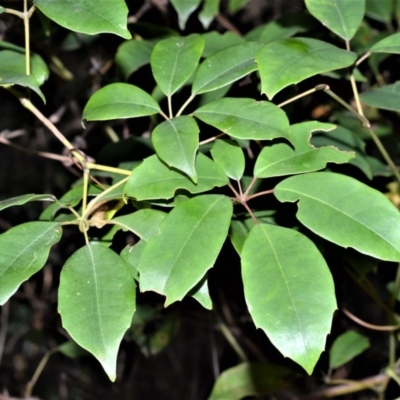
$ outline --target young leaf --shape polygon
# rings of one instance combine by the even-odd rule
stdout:
[[[283,143],[279,143],[264,147],[258,157],[254,169],[254,175],[260,178],[264,178],[304,173],[314,171],[325,168],[327,163],[331,162],[339,164],[348,162],[355,157],[354,153],[343,152],[331,146],[316,148],[310,144],[311,133],[317,131],[327,131],[335,129],[335,125],[313,121],[296,124],[291,126],[292,136],[291,142],[294,146],[294,150],[289,144]]]
[[[208,400],[240,400],[249,396],[256,396],[271,395],[288,385],[288,378],[292,373],[292,371],[284,367],[278,365],[259,363],[242,363],[226,370],[218,377],[213,387],[212,391]]]
[[[238,180],[242,178],[244,172],[245,166],[245,159],[243,151],[237,143],[231,140],[222,140],[218,139],[215,142],[211,150],[211,154],[214,160],[224,171],[231,179]]]
[[[124,0],[114,0],[111,2],[108,0],[98,0],[94,2],[90,0],[34,0],[33,2],[40,11],[50,19],[62,26],[70,30],[87,34],[108,33],[112,33],[129,40],[132,36],[127,28],[127,19],[128,9]]]
[[[199,144],[199,128],[196,122],[192,117],[186,116],[181,116],[163,122],[156,127],[152,133],[152,141],[157,154],[167,165],[183,172],[191,178],[197,184],[197,176],[195,168],[195,162],[196,154]]]
[[[362,93],[360,96],[361,101],[369,106],[374,107],[381,109],[395,111],[400,112],[400,81],[398,81],[393,84],[384,86],[367,92]]]
[[[188,295],[192,297],[200,303],[204,308],[208,310],[212,310],[213,307],[212,300],[209,293],[207,276],[204,276],[193,288],[193,289],[189,291]]]
[[[312,241],[297,231],[272,225],[259,224],[254,226],[244,244],[241,255],[242,273],[246,303],[256,326],[263,329],[272,343],[285,357],[289,357],[299,364],[310,374],[324,349],[326,337],[330,330],[333,313],[336,308],[335,294],[333,280],[326,262]]]
[[[289,121],[288,120],[285,112],[272,103],[265,101],[257,101],[247,98],[221,98],[205,105],[197,109],[194,113],[195,116],[204,122],[215,127],[228,135],[237,139],[269,140],[279,137],[291,140]]]
[[[238,80],[257,69],[257,65],[255,61],[256,54],[263,45],[259,43],[245,42],[224,49],[213,54],[202,62],[197,72],[192,85],[192,94],[199,94],[218,89]]]
[[[107,247],[90,245],[79,249],[68,259],[62,270],[60,278],[58,311],[61,315],[63,326],[77,343],[96,357],[102,365],[110,380],[114,381],[116,377],[116,362],[118,350],[125,331],[130,327],[133,314],[135,310],[135,285],[128,267],[121,257]]]
[[[365,11],[365,0],[351,0],[350,2],[347,0],[305,0],[306,6],[309,12],[325,26],[345,40],[349,40],[353,37],[362,21]]]
[[[218,14],[220,5],[220,0],[205,0],[201,11],[198,17],[204,29],[207,30],[217,14]]]
[[[1,278],[0,293],[0,305],[4,305],[8,300],[17,290],[20,285],[43,267],[47,259],[51,247],[60,240],[62,232],[60,224],[51,222],[39,222],[35,221],[15,226],[4,233],[0,235],[0,246],[1,250],[0,265],[0,274]]]
[[[165,95],[170,96],[183,86],[192,75],[197,67],[204,47],[204,40],[200,34],[193,34],[186,37],[173,37],[162,40],[156,44],[152,52],[150,62],[154,78],[158,85]]]
[[[370,347],[370,343],[368,338],[364,336],[353,330],[349,330],[338,337],[334,342],[332,346],[330,351],[329,368],[334,369],[338,368],[345,364],[363,352]]]
[[[32,201],[48,201],[53,202],[57,200],[55,196],[51,195],[43,194],[44,195],[32,194],[25,194],[27,195],[23,195],[6,199],[7,200],[0,201],[0,210],[2,210],[12,206],[21,205],[25,204]]]
[[[83,111],[83,120],[91,121],[95,120],[99,121],[123,118],[130,118],[153,115],[159,112],[160,108],[157,102],[147,93],[138,87],[124,83],[113,83],[102,88],[93,94],[86,105]]]
[[[185,29],[186,23],[191,14],[196,10],[199,5],[201,0],[170,0],[171,3],[175,9],[178,15],[179,23],[179,27],[182,31],[183,30]]]
[[[295,176],[286,179],[277,185],[274,190],[274,195],[281,202],[295,202],[299,200],[297,218],[307,227],[318,235],[342,247],[352,247],[358,251],[376,258],[389,261],[400,261],[400,214],[394,205],[381,193],[350,177],[334,173],[324,172],[318,172]]]
[[[284,39],[270,43],[262,48],[259,52],[256,58],[256,62],[258,63],[262,86],[262,93],[265,93],[270,100],[281,90],[291,84],[295,84],[317,74],[347,67],[353,64],[357,57],[355,53],[343,50],[328,43],[319,40],[307,38],[294,38],[290,39]]]
[[[125,195],[132,197],[139,201],[153,199],[168,199],[173,197],[177,189],[184,189],[192,193],[200,193],[210,190],[215,187],[220,187],[228,184],[228,178],[221,168],[209,158],[201,153],[199,153],[196,159],[196,168],[198,181],[196,185],[184,174],[178,171],[168,168],[156,155],[146,158],[141,165],[134,169],[125,187]]]
[[[400,54],[400,32],[393,34],[381,40],[376,43],[370,48],[370,52],[375,53],[385,53]]]
[[[186,201],[175,207],[168,215],[160,225],[160,233],[149,240],[141,258],[139,266],[141,291],[147,291],[151,290],[166,296],[166,305],[182,299],[204,276],[208,269],[212,267],[226,238],[233,209],[232,203],[228,197],[219,195],[202,195]]]

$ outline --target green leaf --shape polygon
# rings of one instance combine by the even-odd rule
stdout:
[[[0,6],[0,14],[3,13],[4,13],[5,9],[4,7]]]
[[[86,105],[83,111],[83,120],[91,121],[96,120],[100,121],[105,120],[110,120],[122,118],[130,118],[153,115],[159,112],[160,108],[157,102],[147,93],[138,87],[125,83],[113,83],[102,88],[93,94]]]
[[[292,371],[282,366],[272,364],[256,363],[242,363],[224,371],[217,379],[213,387],[212,391],[208,400],[240,400],[249,396],[253,396],[272,395],[277,391],[284,388],[288,383],[288,378],[292,373]]]
[[[7,200],[0,201],[0,210],[13,206],[20,205],[33,201],[49,201],[53,202],[57,200],[55,196],[51,195],[43,194],[44,195],[32,194],[25,194],[27,195],[23,195],[6,199]]]
[[[385,53],[400,54],[400,32],[393,34],[379,41],[373,45],[369,50],[373,53]]]
[[[186,37],[173,37],[162,40],[156,44],[152,52],[150,62],[154,78],[162,91],[168,96],[172,95],[186,83],[193,74],[197,67],[204,48],[205,41],[200,34],[193,34]]]
[[[392,18],[393,12],[393,6],[394,2],[391,0],[378,0],[380,1],[372,0],[366,0],[366,15],[369,17],[384,23],[390,23]]]
[[[333,313],[336,308],[335,294],[333,280],[326,262],[312,241],[297,231],[272,225],[259,224],[254,226],[244,244],[241,255],[242,273],[246,303],[256,326],[262,328],[276,348],[286,357],[290,358],[299,364],[310,374],[324,349],[326,337],[330,330]]]
[[[228,7],[229,12],[230,14],[234,14],[243,8],[250,0],[229,0]]]
[[[139,277],[138,266],[145,247],[147,244],[146,240],[141,239],[139,242],[132,246],[130,245],[126,246],[121,252],[120,255],[125,262],[129,265],[133,279],[139,281]]]
[[[231,140],[222,140],[218,139],[215,142],[211,150],[211,153],[214,160],[224,171],[231,179],[238,180],[242,178],[244,172],[245,166],[245,159],[243,151],[237,143]]]
[[[196,168],[198,181],[196,185],[184,174],[178,171],[168,168],[156,155],[146,158],[141,165],[134,169],[125,187],[125,195],[132,197],[139,201],[153,199],[167,199],[172,198],[178,189],[184,189],[192,193],[200,193],[210,190],[215,187],[220,187],[228,184],[228,178],[221,168],[209,158],[201,153],[199,153],[196,159]]]
[[[4,233],[0,235],[0,246],[1,250],[0,265],[0,275],[1,279],[0,294],[0,305],[4,305],[12,295],[16,292],[20,285],[43,267],[47,259],[51,247],[60,240],[62,232],[60,224],[51,222],[40,222],[36,221],[15,226]]]
[[[334,369],[338,368],[345,364],[363,352],[370,347],[370,343],[368,338],[364,336],[353,330],[349,330],[338,337],[334,342],[332,346],[330,351],[329,368]]]
[[[102,365],[110,380],[114,381],[116,377],[116,362],[118,350],[124,334],[130,326],[135,307],[135,285],[128,267],[121,257],[107,247],[89,245],[79,249],[67,260],[61,272],[58,299],[58,310],[61,315],[63,326],[77,343],[96,357]]]
[[[216,31],[213,31],[202,34],[202,36],[205,40],[205,46],[203,52],[202,57],[206,58],[217,52],[228,48],[229,47],[245,42],[244,38],[232,32],[228,31],[222,34]]]
[[[2,50],[0,53],[0,86],[6,86],[18,85],[29,88],[38,94],[45,103],[45,98],[39,87],[48,76],[48,70],[46,65],[40,56],[32,56],[32,75],[26,75],[25,64],[25,55],[9,50]]]
[[[218,14],[220,5],[220,0],[204,0],[204,3],[201,12],[200,12],[198,17],[204,29],[207,30],[217,14]]]
[[[127,39],[131,39],[131,35],[127,28],[127,19],[128,9],[124,0],[114,0],[111,2],[108,0],[98,0],[94,2],[90,0],[33,0],[34,4],[38,7],[41,12],[56,23],[70,30],[87,34],[112,33]]]
[[[72,359],[76,359],[84,356],[88,356],[90,354],[89,353],[72,340],[65,342],[56,348],[64,355]]]
[[[141,67],[149,63],[150,61],[150,56],[155,44],[156,43],[152,41],[142,40],[133,39],[125,42],[120,45],[117,51],[115,60],[118,71],[122,76],[126,81],[130,75]]]
[[[393,84],[384,86],[361,94],[360,97],[361,100],[364,104],[381,109],[395,111],[400,112],[400,81],[398,81]]]
[[[199,5],[201,1],[202,0],[170,0],[170,1],[177,13],[178,14],[179,24],[180,29],[183,30],[185,29],[186,23],[191,14],[196,10]]]
[[[326,172],[317,172],[304,175],[294,176],[284,180],[275,187],[274,192],[276,198],[281,202],[295,202],[299,200],[297,218],[308,228],[320,236],[342,247],[351,247],[364,254],[380,259],[390,261],[400,261],[400,214],[394,205],[381,193],[350,177],[338,174]]]
[[[233,208],[232,203],[228,197],[219,195],[202,195],[186,201],[175,207],[168,215],[160,225],[160,233],[149,240],[141,258],[139,266],[141,291],[147,291],[151,290],[166,296],[166,306],[182,299],[204,276],[208,269],[213,266],[227,235]]]
[[[307,38],[293,38],[276,41],[268,44],[261,49],[256,58],[256,62],[258,63],[262,86],[262,93],[265,93],[270,100],[281,90],[291,84],[295,84],[320,73],[331,71],[347,67],[353,64],[357,57],[355,53],[340,49],[328,43],[319,40]]]
[[[197,109],[194,113],[195,116],[204,122],[215,127],[228,135],[237,139],[269,140],[279,137],[291,140],[289,121],[288,120],[285,112],[272,103],[265,101],[257,101],[247,98],[221,98],[205,105]]]
[[[354,153],[344,152],[340,151],[332,146],[316,148],[310,143],[311,133],[317,131],[329,131],[334,129],[335,125],[313,121],[296,124],[291,126],[292,136],[291,142],[294,146],[294,150],[289,144],[283,143],[279,143],[264,147],[258,157],[254,169],[254,176],[260,178],[264,178],[296,174],[320,170],[326,167],[327,163],[332,162],[337,164],[346,163],[350,160],[355,157]]]
[[[192,117],[186,116],[181,116],[163,122],[156,127],[152,133],[152,141],[157,154],[160,159],[164,161],[167,165],[185,173],[192,179],[194,183],[197,183],[197,176],[195,168],[195,162],[196,154],[199,144],[199,128],[196,122]]]
[[[365,0],[333,0],[305,0],[306,6],[309,12],[325,26],[345,40],[350,40],[356,32],[363,19],[365,11]]]
[[[200,303],[204,308],[208,310],[212,310],[213,306],[212,300],[209,293],[207,276],[204,276],[194,287],[193,289],[189,291],[188,295],[192,297]]]
[[[192,86],[192,94],[195,95],[215,90],[234,82],[238,80],[257,69],[257,65],[255,61],[256,54],[263,45],[259,43],[245,42],[227,48],[219,51],[206,58],[199,67],[194,79]]]

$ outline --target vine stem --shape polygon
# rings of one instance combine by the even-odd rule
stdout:
[[[356,61],[355,65],[356,67],[358,66],[371,55],[371,52],[369,51],[366,53]]]
[[[371,330],[388,332],[392,332],[397,330],[400,329],[400,325],[391,325],[383,326],[371,324],[364,321],[357,317],[347,310],[343,308],[342,307],[342,312],[351,319],[355,322],[364,327]]]

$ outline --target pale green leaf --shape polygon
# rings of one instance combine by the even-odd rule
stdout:
[[[107,247],[89,245],[79,249],[67,260],[61,272],[58,299],[58,310],[61,315],[63,326],[77,343],[96,357],[102,365],[110,380],[114,381],[116,377],[116,363],[118,350],[124,334],[131,324],[132,317],[135,310],[135,284],[128,266],[121,257]]]
[[[374,44],[369,50],[373,53],[387,53],[400,54],[400,32],[388,36]]]
[[[359,355],[371,346],[368,338],[364,336],[353,330],[349,330],[338,337],[334,342],[331,348],[330,353],[329,365],[330,369],[335,369],[340,367]]]
[[[154,78],[160,88],[166,96],[171,96],[186,83],[193,74],[197,67],[204,48],[204,40],[200,34],[193,34],[186,37],[173,37],[162,40],[156,44],[151,54],[150,62]]]
[[[4,7],[0,6],[0,14],[3,13],[4,13],[5,9]]]
[[[257,69],[257,65],[255,61],[256,54],[263,45],[259,43],[245,42],[227,48],[214,53],[203,61],[196,73],[192,86],[192,94],[199,94],[215,90],[232,83],[251,73]]]
[[[210,190],[215,187],[220,187],[228,184],[228,178],[221,168],[209,158],[201,153],[199,153],[196,159],[196,168],[198,181],[196,185],[186,175],[178,171],[172,169],[165,165],[156,155],[146,158],[141,165],[134,169],[125,187],[125,195],[132,197],[139,201],[153,199],[167,199],[172,198],[178,189],[184,189],[192,193],[200,193]]]
[[[20,285],[43,267],[48,257],[50,248],[61,239],[62,229],[58,223],[37,221],[35,222],[30,222],[15,226],[4,233],[0,235],[0,247],[1,251],[0,262],[0,278],[1,282],[0,289],[0,305],[4,305],[12,295],[16,292]]]
[[[214,19],[217,14],[218,14],[220,5],[220,0],[204,0],[203,6],[201,11],[198,16],[199,20],[201,23],[204,29],[208,29],[211,23]]]
[[[336,307],[335,293],[333,280],[327,264],[312,241],[297,231],[273,225],[259,224],[254,226],[244,244],[241,255],[242,275],[246,302],[250,313],[256,326],[262,329],[276,348],[286,357],[290,358],[302,366],[310,375],[325,346],[326,337],[330,330],[333,314]]]
[[[259,52],[256,58],[259,68],[261,79],[262,93],[265,93],[270,100],[280,91],[291,84],[295,84],[318,74],[347,67],[353,64],[357,57],[355,53],[344,50],[325,42],[319,40],[307,38],[292,38],[272,42],[263,47]]]
[[[384,23],[390,23],[392,18],[393,12],[393,7],[394,3],[393,0],[366,0],[366,15],[369,17]]]
[[[185,29],[186,23],[191,14],[196,10],[199,5],[201,1],[202,0],[170,0],[171,3],[176,11],[178,15],[179,25],[180,29],[183,30]]]
[[[355,157],[355,153],[343,152],[331,146],[316,148],[310,143],[311,133],[317,131],[330,131],[334,129],[335,125],[313,121],[308,121],[291,126],[292,137],[291,142],[294,146],[294,150],[288,143],[278,143],[263,147],[256,161],[254,169],[254,175],[260,178],[265,178],[303,173],[320,170],[326,167],[327,163],[331,162],[337,164],[346,163],[350,160]]]
[[[199,128],[195,120],[189,116],[181,116],[163,122],[155,127],[152,133],[152,142],[159,158],[165,162],[169,166],[183,172],[191,178],[197,184],[197,176],[195,168],[195,162],[196,154],[199,144]]]
[[[396,207],[381,193],[348,176],[327,172],[317,172],[304,175],[293,176],[284,180],[275,187],[274,194],[280,202],[298,202],[297,218],[308,228],[320,236],[342,247],[351,247],[362,253],[378,259],[390,261],[400,261],[400,214]]]
[[[247,98],[221,98],[205,105],[197,109],[194,113],[195,116],[204,122],[215,127],[228,135],[237,139],[270,140],[274,138],[285,138],[291,140],[289,121],[288,120],[285,112],[272,103],[265,101],[257,101]]]
[[[309,12],[325,26],[345,40],[350,40],[356,32],[364,16],[365,10],[365,0],[305,0],[306,6]]]
[[[127,21],[128,9],[124,0],[96,0],[95,2],[91,0],[33,0],[34,3],[42,13],[50,19],[62,26],[70,30],[87,34],[112,33],[127,39],[131,39],[131,35],[127,27]]]
[[[207,276],[206,276],[198,282],[194,287],[193,289],[189,291],[188,295],[192,297],[201,304],[204,308],[208,310],[212,310],[213,306],[212,300],[209,293]]]
[[[139,266],[141,291],[147,291],[151,290],[166,296],[166,305],[182,299],[204,276],[208,269],[213,266],[227,235],[233,208],[231,200],[227,196],[215,195],[202,195],[186,201],[175,207],[162,222],[160,226],[160,233],[149,240],[141,258]]]
[[[125,83],[113,83],[102,88],[92,95],[86,105],[83,111],[83,120],[93,121],[94,120],[110,120],[122,118],[130,118],[153,115],[159,112],[160,108],[157,102],[147,93],[138,87]]]
[[[393,84],[384,86],[361,94],[360,98],[363,103],[375,108],[400,112],[400,81],[398,81]]]
[[[41,195],[35,194],[26,194],[20,196],[9,198],[2,201],[0,201],[0,210],[2,210],[9,207],[18,205],[22,205],[32,201],[46,201],[53,202],[57,200],[54,195],[46,194]]]
[[[245,166],[245,159],[243,151],[237,143],[231,140],[225,140],[217,139],[214,144],[211,150],[211,154],[214,160],[224,171],[231,179],[238,180],[242,178],[244,172]]]

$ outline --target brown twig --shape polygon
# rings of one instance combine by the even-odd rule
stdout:
[[[383,326],[371,324],[364,321],[360,319],[347,310],[343,308],[342,307],[342,312],[351,319],[355,322],[364,327],[368,329],[374,330],[377,331],[391,332],[400,329],[400,325],[393,325]]]

